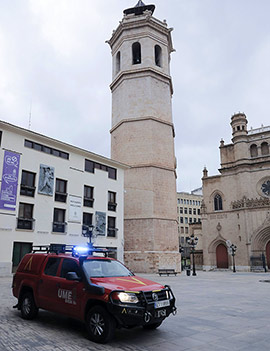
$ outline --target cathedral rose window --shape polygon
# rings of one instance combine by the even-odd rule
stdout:
[[[263,193],[264,194],[268,196],[270,196],[270,180],[265,181],[263,184],[262,183],[261,189]]]

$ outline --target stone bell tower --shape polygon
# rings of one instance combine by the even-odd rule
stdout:
[[[172,29],[167,27],[166,21],[161,21],[153,17],[155,5],[146,5],[140,0],[135,7],[124,10],[124,17],[108,42],[112,50],[113,70],[112,82],[110,86],[112,93],[111,158],[131,166],[125,173],[125,209],[124,213],[125,257],[125,263],[131,269],[137,272],[156,272],[158,268],[173,268],[180,271],[180,259],[177,226],[176,181],[176,165],[174,149],[174,127],[172,121],[171,96],[173,92],[172,81],[170,74],[170,55],[174,50],[172,44],[171,33]]]

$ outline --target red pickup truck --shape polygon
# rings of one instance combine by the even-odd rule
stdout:
[[[89,337],[93,341],[100,343],[106,343],[114,336],[115,328],[125,327],[142,326],[147,329],[154,329],[160,326],[163,320],[171,314],[176,314],[175,298],[169,286],[165,286],[137,276],[128,270],[123,264],[112,258],[100,256],[100,250],[85,248],[82,253],[80,249],[74,246],[69,254],[66,248],[60,252],[47,247],[39,247],[39,252],[33,252],[24,256],[13,278],[13,294],[18,300],[17,308],[21,311],[22,318],[29,319],[36,317],[39,308],[62,314],[85,322]]]

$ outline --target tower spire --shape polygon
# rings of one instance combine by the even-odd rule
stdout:
[[[155,9],[155,5],[146,5],[142,2],[144,1],[139,0],[137,4],[132,8],[125,9],[123,12],[125,15],[132,14],[139,15],[143,14],[143,12],[147,10],[151,12],[153,14]]]

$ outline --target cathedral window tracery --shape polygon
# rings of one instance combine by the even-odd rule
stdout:
[[[222,198],[220,194],[216,194],[214,198],[214,209],[215,211],[219,211],[223,210],[223,207]]]

